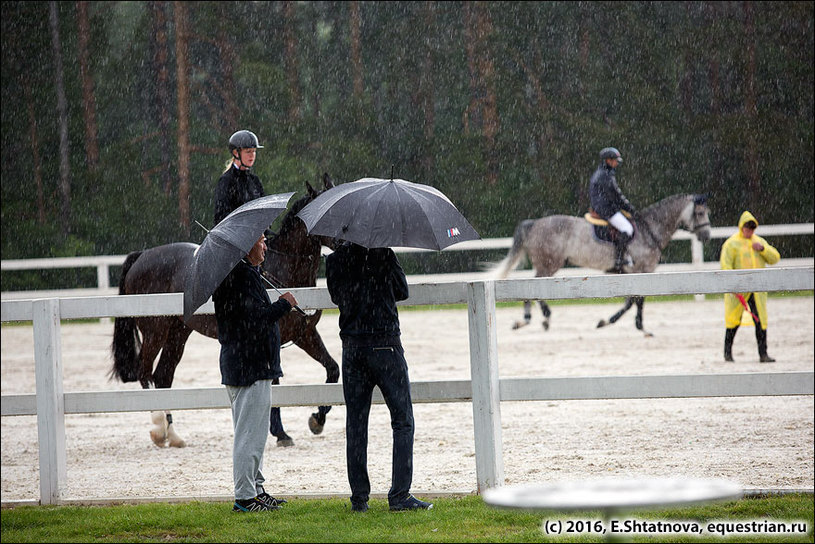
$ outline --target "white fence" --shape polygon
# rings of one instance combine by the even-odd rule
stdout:
[[[116,293],[116,289],[110,287],[109,276],[110,266],[121,266],[127,255],[115,255],[113,256],[96,256],[5,260],[0,261],[0,270],[7,271],[95,267],[97,271],[97,288],[69,290],[40,292],[33,291],[7,292],[2,293],[2,299],[13,299],[57,296],[103,295]],[[796,224],[760,225],[760,235],[765,236],[815,235],[815,224],[811,223]],[[445,251],[457,251],[503,249],[510,249],[512,242],[512,237],[463,242],[449,247]],[[673,236],[673,240],[688,240],[691,245],[691,263],[684,268],[698,270],[704,268],[703,245],[692,233],[685,231],[676,231]],[[711,231],[711,239],[727,238],[735,232],[734,227],[713,227]],[[411,252],[428,252],[432,250],[406,248],[395,248],[396,252],[406,253]],[[586,275],[586,269],[574,269],[572,275]],[[806,265],[812,264],[812,259],[802,259],[801,262]],[[461,279],[462,274],[450,274],[450,278]],[[323,255],[331,251],[323,248]]]
[[[815,372],[695,375],[516,379],[499,380],[495,302],[531,299],[563,299],[759,291],[813,290],[813,266],[798,268],[773,268],[757,270],[713,271],[480,281],[412,285],[410,298],[400,304],[414,306],[468,303],[471,380],[416,382],[412,384],[413,402],[472,402],[477,485],[478,491],[504,484],[500,401],[744,396],[813,395]],[[63,393],[60,319],[163,315],[181,315],[183,304],[182,293],[165,294],[2,301],[2,321],[33,321],[36,376],[36,395],[2,395],[2,416],[37,415],[39,444],[40,504],[59,503],[66,476],[65,414],[84,413],[229,408],[229,401],[223,388],[204,388]],[[294,386],[275,385],[275,406],[343,405],[341,384],[317,384]],[[335,308],[325,288],[292,289],[303,309]],[[210,300],[197,313],[211,313],[215,310]],[[374,401],[382,403],[381,394]]]

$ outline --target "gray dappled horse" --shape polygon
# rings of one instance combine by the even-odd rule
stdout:
[[[217,326],[214,314],[194,315],[187,325],[181,316],[121,317],[115,319],[113,341],[111,346],[114,362],[110,376],[124,382],[139,381],[143,388],[170,388],[189,336],[195,331],[212,338],[217,338]],[[306,182],[307,194],[294,203],[283,218],[279,232],[267,241],[267,254],[261,268],[263,275],[279,288],[315,287],[317,278],[322,245],[330,246],[334,240],[325,237],[308,235],[304,222],[295,215],[321,192]],[[185,274],[193,259],[197,244],[180,242],[130,253],[123,264],[119,295],[183,292]],[[306,316],[292,312],[279,320],[281,343],[292,342],[325,367],[327,384],[339,382],[340,367],[327,351],[316,327],[323,311],[319,310]],[[149,434],[157,446],[184,447],[185,441],[176,433],[170,412],[156,411],[151,414],[154,427]],[[279,407],[273,407],[270,414],[270,433],[277,437],[277,446],[292,446],[293,441],[283,428]],[[318,411],[310,416],[308,423],[311,433],[318,434],[322,432],[330,406],[319,406]],[[323,178],[324,191],[335,186],[327,173]],[[153,370],[153,364],[160,352],[159,362]],[[216,352],[212,363],[217,366],[218,357]]]
[[[553,215],[537,219],[528,219],[519,223],[514,234],[512,246],[506,257],[494,267],[492,272],[496,278],[504,278],[517,266],[524,255],[528,256],[537,277],[550,277],[567,264],[606,271],[612,268],[615,263],[613,242],[599,240],[595,234],[593,225],[583,218],[563,215]],[[685,229],[695,234],[702,243],[710,238],[709,210],[706,203],[708,195],[688,194],[679,194],[665,198],[635,215],[635,236],[626,249],[634,264],[624,266],[624,273],[642,273],[653,272],[659,262],[662,251],[667,246],[676,230]],[[636,328],[651,336],[643,329],[642,318],[644,296],[633,296],[626,299],[623,308],[611,317],[608,322],[602,320],[598,323],[597,328],[616,322],[635,303],[637,307]],[[518,321],[513,325],[515,329],[528,325],[531,319],[531,300],[524,302],[524,321]],[[544,317],[543,327],[548,330],[551,311],[545,300],[538,300]]]

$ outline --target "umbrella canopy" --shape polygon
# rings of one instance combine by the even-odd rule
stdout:
[[[364,178],[357,181],[344,184],[323,193],[303,208],[297,215],[305,223],[310,234],[319,235],[350,241],[368,248],[383,247],[409,247],[439,250],[462,241],[480,239],[480,236],[446,196],[436,188],[399,179]]]
[[[195,311],[207,301],[223,280],[239,261],[247,255],[264,231],[286,208],[289,200],[294,192],[266,196],[247,202],[232,212],[210,231],[195,253],[194,258],[187,272],[184,289],[184,321],[189,320]]]

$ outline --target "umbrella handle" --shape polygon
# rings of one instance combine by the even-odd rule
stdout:
[[[295,310],[303,316],[306,317],[309,315],[297,305],[296,305],[292,307]]]

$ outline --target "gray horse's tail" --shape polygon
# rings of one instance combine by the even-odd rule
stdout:
[[[512,245],[506,257],[495,266],[491,271],[491,275],[497,279],[505,279],[511,271],[518,266],[519,262],[526,254],[525,244],[528,233],[535,221],[534,219],[527,219],[520,222],[517,226],[514,233]]]
[[[114,334],[111,348],[114,362],[109,376],[124,382],[138,381],[138,366],[140,347],[140,343],[137,337],[135,317],[116,317],[114,321]],[[119,295],[125,294],[125,287],[126,277],[131,267],[143,252],[137,251],[129,254],[123,265],[119,285]]]

